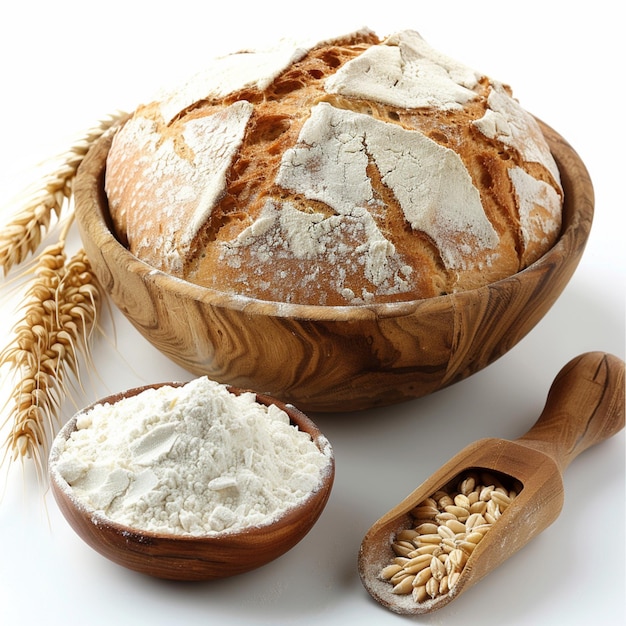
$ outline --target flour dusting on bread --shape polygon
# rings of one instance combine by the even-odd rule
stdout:
[[[116,232],[132,252],[156,268],[216,290],[266,300],[315,305],[351,305],[412,300],[477,287],[511,275],[534,261],[553,245],[560,231],[563,195],[558,169],[537,122],[514,98],[506,86],[432,49],[415,31],[402,31],[382,40],[366,28],[347,35],[317,43],[283,41],[269,51],[236,53],[219,59],[179,89],[141,107],[117,133],[108,157],[105,187]]]

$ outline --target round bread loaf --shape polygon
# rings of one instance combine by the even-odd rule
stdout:
[[[381,40],[367,28],[345,36],[317,43],[282,42],[273,49],[261,52],[242,52],[217,59],[204,71],[175,91],[137,109],[115,136],[107,161],[105,189],[116,234],[132,253],[155,268],[212,289],[263,300],[314,305],[352,305],[413,300],[479,287],[513,274],[530,264],[553,245],[560,231],[563,194],[558,169],[536,120],[513,99],[511,89],[435,51],[414,31],[400,32]]]

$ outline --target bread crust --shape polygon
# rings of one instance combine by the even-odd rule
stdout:
[[[105,187],[115,230],[133,254],[160,270],[213,289],[264,300],[321,305],[351,305],[419,299],[479,287],[518,272],[545,253],[557,239],[561,224],[562,192],[558,170],[536,121],[512,98],[510,89],[432,50],[415,31],[403,31],[382,40],[366,29],[346,36],[306,46],[283,43],[267,53],[241,53],[223,58],[180,90],[139,108],[117,134],[108,157]]]

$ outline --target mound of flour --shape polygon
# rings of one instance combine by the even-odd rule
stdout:
[[[236,396],[224,386],[202,376],[180,387],[165,386],[149,390],[112,404],[99,404],[78,416],[76,429],[61,447],[55,463],[57,470],[71,488],[73,497],[111,520],[137,529],[178,534],[204,535],[240,530],[247,527],[267,524],[304,500],[319,487],[324,472],[330,468],[331,452],[329,445],[321,452],[310,436],[291,425],[287,414],[274,405],[260,405],[252,392]]]

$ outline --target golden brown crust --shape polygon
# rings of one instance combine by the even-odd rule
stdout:
[[[552,246],[559,232],[562,196],[558,176],[540,131],[509,96],[509,89],[477,74],[472,99],[459,106],[410,108],[326,89],[327,79],[370,47],[383,45],[374,34],[362,32],[350,38],[316,46],[285,67],[265,87],[247,84],[223,96],[200,98],[168,120],[159,101],[137,110],[135,124],[150,124],[140,141],[136,128],[115,142],[109,157],[107,187],[114,224],[133,252],[161,269],[208,287],[261,299],[327,305],[404,301],[478,287],[518,272]],[[223,181],[198,228],[187,228],[197,216],[204,178],[184,171],[202,156],[202,139],[189,139],[194,123],[205,136],[228,128],[233,138],[218,144],[205,165],[211,172],[223,166]],[[413,158],[417,166],[438,171],[437,159],[450,160],[450,167],[423,181],[405,184],[389,163],[390,152],[397,151],[397,170],[413,176],[403,160]],[[466,217],[455,208],[442,218],[436,203],[464,197],[475,192],[482,209]],[[159,160],[179,163],[170,173],[175,187],[148,187],[155,170],[134,165],[145,158],[159,171]],[[356,194],[350,150],[363,146],[353,159],[362,161],[364,204],[347,205]],[[194,201],[172,208],[153,208],[185,186],[196,186]],[[520,147],[516,133],[527,133],[534,148],[532,155]],[[337,190],[336,169],[345,177],[346,203]],[[432,209],[417,193],[421,186],[435,198]],[[436,213],[424,229],[415,226],[430,209]],[[316,169],[328,166],[328,183],[318,181]],[[413,54],[414,34],[408,34],[405,54]],[[327,126],[311,124],[318,113],[326,115]],[[181,228],[168,227],[168,220],[180,220]],[[389,135],[389,149],[378,137]],[[167,159],[157,152],[167,146]]]

